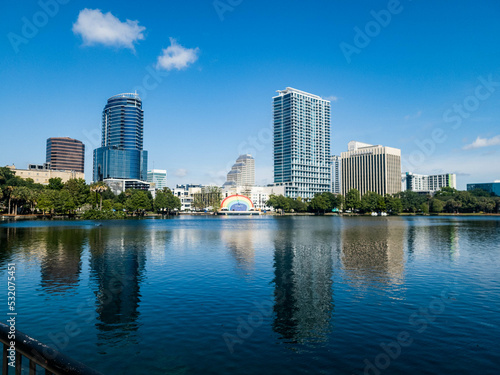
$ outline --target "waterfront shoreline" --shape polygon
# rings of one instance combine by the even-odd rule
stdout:
[[[455,214],[447,213],[432,214],[412,213],[402,213],[397,215],[379,216],[373,216],[370,214],[344,213],[326,213],[322,214],[310,213],[285,213],[281,214],[274,212],[266,212],[259,215],[252,215],[255,216],[275,216],[279,217],[288,216],[311,216],[316,217],[320,216],[359,217],[371,217],[375,218],[388,217],[467,217],[500,217],[500,213],[459,213]],[[90,219],[84,219],[78,216],[72,215],[62,215],[52,216],[37,214],[22,215],[2,214],[0,217],[0,221],[21,220],[67,220],[84,221]],[[152,218],[159,218],[175,216],[220,216],[213,212],[200,212],[198,213],[179,213],[174,215],[149,214],[142,216],[129,216],[123,219],[135,219],[139,218],[143,219]],[[124,220],[122,219],[111,218],[109,219],[94,219],[97,220]]]

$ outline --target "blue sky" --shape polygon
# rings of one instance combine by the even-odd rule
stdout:
[[[149,168],[168,169],[168,186],[180,183],[223,183],[228,170],[240,153],[251,152],[256,160],[256,179],[259,184],[272,183],[271,99],[278,90],[289,86],[331,99],[332,153],[340,154],[351,140],[396,147],[402,150],[403,170],[419,173],[457,173],[458,187],[465,190],[466,183],[500,180],[500,3],[493,1],[457,1],[451,2],[411,1],[266,1],[252,0],[107,2],[59,0],[25,1],[3,0],[0,29],[0,80],[2,84],[0,165],[14,164],[21,168],[45,161],[45,140],[53,136],[70,136],[86,143],[86,179],[91,180],[92,150],[99,146],[102,109],[110,96],[137,89],[143,98],[145,117],[144,148],[149,151]]]

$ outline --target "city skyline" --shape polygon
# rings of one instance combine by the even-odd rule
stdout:
[[[500,28],[496,21],[500,12],[500,4],[478,4],[464,0],[457,6],[400,1],[397,6],[386,1],[338,5],[320,1],[304,4],[270,4],[258,1],[217,10],[211,2],[194,7],[187,4],[150,4],[147,8],[119,2],[74,4],[54,1],[58,8],[44,8],[39,4],[9,4],[2,28],[1,54],[3,63],[0,77],[9,89],[0,118],[4,128],[0,165],[15,164],[22,168],[43,161],[45,139],[49,137],[72,137],[86,144],[86,180],[91,182],[91,152],[100,144],[100,117],[103,100],[116,93],[137,91],[144,96],[145,122],[144,148],[149,151],[149,169],[154,165],[169,171],[169,186],[179,183],[223,183],[236,155],[251,153],[257,161],[256,185],[273,183],[271,120],[271,98],[277,89],[290,86],[313,93],[331,101],[331,155],[340,155],[348,141],[355,139],[373,144],[387,144],[402,150],[402,171],[426,174],[456,173],[458,189],[465,190],[467,183],[490,182],[500,178],[500,167],[493,161],[498,158],[500,106],[500,57],[494,47]],[[109,26],[101,36],[88,32],[94,21]],[[130,32],[113,36],[113,27]],[[287,37],[278,33],[279,29],[288,31]],[[289,28],[291,24],[301,25],[297,29]]]

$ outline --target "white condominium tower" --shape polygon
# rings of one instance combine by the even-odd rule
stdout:
[[[227,180],[224,186],[255,186],[255,161],[253,157],[249,154],[245,154],[239,156],[235,163],[230,170],[227,175]]]
[[[335,194],[341,194],[342,192],[341,185],[342,178],[341,169],[342,171],[341,164],[341,157],[339,156],[332,155],[330,159],[331,177],[331,192]]]
[[[350,189],[356,189],[360,192],[361,196],[370,191],[375,192],[381,195],[397,193],[401,191],[401,150],[394,148],[377,145],[376,146],[354,141],[348,143],[348,152],[341,152],[342,164],[342,192],[344,196]]]
[[[331,190],[330,175],[330,102],[318,96],[288,87],[284,90],[278,90],[278,96],[273,97],[274,139],[274,183],[285,187],[285,195],[294,198],[300,197],[305,198],[313,198],[315,193],[329,192]]]

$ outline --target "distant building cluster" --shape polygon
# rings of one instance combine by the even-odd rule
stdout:
[[[274,183],[266,186],[255,186],[255,158],[250,154],[240,155],[227,173],[226,182],[216,191],[222,199],[234,195],[244,195],[252,200],[255,209],[265,210],[269,195],[282,195],[293,198],[312,199],[316,194],[327,192],[344,195],[352,189],[357,189],[361,196],[371,191],[383,195],[411,191],[423,194],[433,194],[444,187],[457,188],[456,175],[451,173],[430,175],[409,172],[401,173],[401,149],[352,141],[348,143],[347,150],[339,155],[330,155],[330,102],[316,95],[288,87],[272,98],[273,122],[274,135],[273,139]],[[144,117],[141,98],[135,93],[124,93],[110,97],[103,109],[101,145],[93,151],[93,182],[104,181],[116,195],[128,189],[150,190],[154,196],[156,191],[167,188],[167,169],[148,169],[148,153],[143,147]],[[85,146],[81,141],[67,137],[51,137],[46,141],[46,162],[42,164],[30,164],[26,170],[8,166],[21,178],[31,178],[37,183],[48,184],[50,178],[60,177],[64,183],[72,178],[84,178],[84,164]],[[213,193],[210,186],[187,184],[176,186],[172,191],[181,201],[183,210],[192,210],[196,198],[208,200]],[[481,189],[491,194],[500,195],[500,180],[492,183],[467,184],[467,190]]]
[[[22,169],[18,168],[14,165],[7,167],[13,171],[16,176],[26,179],[30,178],[36,183],[44,185],[48,185],[51,178],[61,178],[62,182],[66,182],[70,179],[80,178],[84,179],[84,169],[85,147],[81,141],[66,137],[53,137],[46,140],[46,162],[42,164],[28,164],[28,169]]]
[[[448,174],[428,175],[416,174],[409,172],[402,174],[401,180],[402,182],[402,190],[405,191],[407,190],[416,192],[421,193],[433,194],[437,191],[444,187],[448,187],[456,189],[456,174]]]

